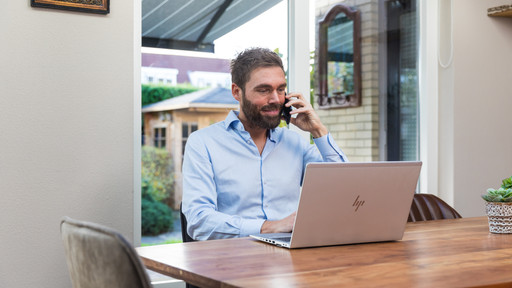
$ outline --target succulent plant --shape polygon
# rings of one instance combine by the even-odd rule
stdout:
[[[483,194],[482,197],[485,201],[492,202],[512,202],[512,176],[510,177],[502,180],[502,184],[500,188],[496,189],[491,188],[487,189],[487,194]]]
[[[512,187],[512,176],[503,180],[502,181],[502,186],[501,186],[502,188],[511,189]]]

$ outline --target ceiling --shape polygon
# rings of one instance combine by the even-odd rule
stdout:
[[[142,0],[142,46],[173,49],[214,52],[214,46],[213,41],[228,33],[274,6],[283,0],[158,0]]]

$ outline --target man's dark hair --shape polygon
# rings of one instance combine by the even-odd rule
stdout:
[[[281,59],[278,54],[271,50],[266,48],[250,48],[238,54],[236,58],[231,61],[231,67],[232,83],[236,84],[239,87],[245,92],[245,85],[249,80],[251,72],[256,69],[262,67],[272,67],[276,66],[281,68],[284,72],[283,64]]]

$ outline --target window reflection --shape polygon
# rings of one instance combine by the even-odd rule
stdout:
[[[319,73],[319,104],[320,108],[333,108],[361,106],[361,77],[360,73],[361,69],[360,32],[360,11],[343,5],[339,4],[330,9],[319,23],[319,65],[318,69]]]
[[[328,45],[327,52],[327,71],[329,96],[336,95],[349,95],[354,93],[354,62],[353,36],[354,22],[344,14],[338,14],[334,20],[330,24],[327,30]]]

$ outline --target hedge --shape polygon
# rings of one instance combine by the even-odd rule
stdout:
[[[196,87],[186,84],[180,84],[176,86],[170,86],[158,84],[142,84],[142,96],[141,94],[142,102],[142,106],[154,103],[171,98],[196,91],[201,88]]]
[[[141,155],[141,198],[142,222],[141,220],[142,235],[157,235],[169,231],[173,226],[172,211],[166,203],[170,203],[174,192],[173,187],[174,179],[170,154],[164,149],[146,146],[142,146]]]
[[[158,235],[170,231],[173,227],[173,223],[172,210],[166,205],[153,199],[150,194],[147,194],[142,196],[141,203],[141,231],[142,235]]]
[[[142,146],[141,151],[141,174],[142,194],[146,193],[151,195],[154,200],[161,202],[167,202],[174,197],[174,181],[173,164],[170,153],[165,149],[148,146]]]

